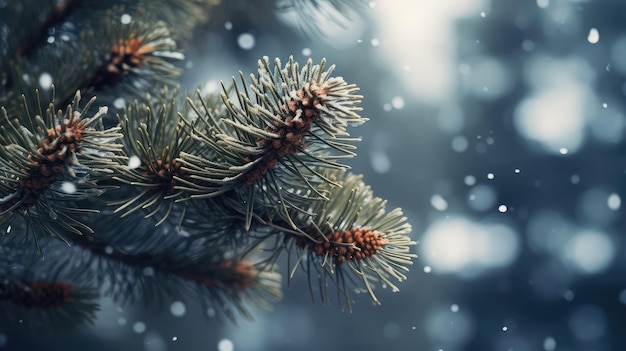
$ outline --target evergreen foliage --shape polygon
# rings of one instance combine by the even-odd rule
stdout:
[[[0,238],[0,317],[3,325],[14,325],[18,329],[76,325],[93,320],[99,296],[109,296],[121,303],[158,303],[164,297],[188,296],[232,319],[249,316],[248,306],[268,306],[281,297],[280,275],[275,261],[283,254],[289,255],[288,279],[301,270],[307,275],[313,296],[316,289],[326,303],[335,288],[339,303],[351,308],[353,288],[366,292],[376,304],[375,285],[384,284],[396,291],[415,255],[411,254],[410,227],[400,209],[392,209],[341,162],[355,155],[356,138],[350,137],[350,128],[364,123],[357,87],[334,75],[334,66],[305,62],[260,59],[257,72],[247,78],[241,73],[230,83],[223,83],[221,94],[207,95],[198,91],[187,94],[175,86],[183,54],[178,49],[190,40],[194,27],[224,6],[213,0],[140,1],[32,0],[4,3],[0,13],[0,223],[5,233]],[[330,8],[339,13],[350,13],[364,1],[298,1],[265,1],[278,11],[297,7],[312,16],[326,16]],[[129,103],[122,109],[106,108],[119,98]]]

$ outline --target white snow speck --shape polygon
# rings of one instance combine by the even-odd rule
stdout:
[[[39,76],[39,84],[41,89],[46,90],[50,89],[51,86],[53,82],[52,77],[49,73],[45,72]]]
[[[218,351],[232,351],[234,350],[234,346],[233,342],[229,339],[221,339],[218,343]]]
[[[118,109],[121,109],[126,106],[125,99],[120,97],[120,98],[115,99],[113,103],[114,107]]]
[[[73,194],[75,193],[77,189],[75,184],[70,182],[66,182],[68,181],[61,183],[61,190],[66,193],[69,194]]]
[[[255,45],[255,39],[253,35],[249,33],[244,33],[240,34],[237,40],[238,44],[241,48],[245,50],[249,50],[253,48]]]
[[[594,44],[598,43],[599,39],[600,39],[599,32],[596,28],[591,28],[588,35],[587,40],[590,42],[588,43]]]
[[[131,156],[129,159],[128,163],[128,167],[132,169],[134,169],[138,168],[141,164],[141,160],[136,156]]]
[[[502,204],[500,206],[499,204],[498,211],[501,213],[503,213],[507,212],[508,209],[506,205]]]
[[[123,24],[127,24],[131,23],[133,17],[128,14],[123,14],[120,19],[121,23]]]

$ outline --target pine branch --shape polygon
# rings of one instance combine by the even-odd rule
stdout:
[[[89,0],[73,1],[60,13],[54,8],[65,3],[46,4],[38,28],[55,28],[44,44],[39,34],[32,37],[34,49],[22,50],[4,38],[1,47],[22,52],[20,59],[10,64],[1,55],[0,98],[0,225],[8,230],[0,245],[0,274],[8,277],[0,282],[0,312],[9,320],[30,310],[36,321],[67,317],[63,324],[82,323],[93,319],[97,286],[119,303],[157,303],[165,297],[178,298],[186,296],[233,319],[236,311],[249,318],[249,306],[268,306],[281,296],[275,262],[283,254],[289,255],[289,280],[300,270],[307,274],[312,296],[317,286],[323,303],[330,301],[328,285],[335,285],[339,304],[351,310],[350,290],[358,289],[380,304],[374,289],[382,285],[397,291],[396,283],[403,281],[412,261],[410,227],[400,209],[386,210],[386,201],[376,198],[360,176],[348,174],[344,160],[355,156],[357,138],[351,137],[348,130],[367,121],[360,114],[358,88],[333,75],[334,66],[309,61],[302,67],[290,57],[284,66],[280,60],[259,59],[257,74],[246,79],[242,73],[217,96],[195,93],[185,97],[177,88],[169,92],[180,72],[175,63],[183,58],[176,40],[187,40],[193,27],[207,18],[204,9],[215,5],[213,0],[139,1],[121,0],[118,7]],[[364,5],[362,0],[297,1],[280,3],[298,11],[307,22],[339,13],[349,16],[351,6]],[[94,99],[80,107],[81,90],[109,103],[119,97],[130,103],[119,113],[116,127],[105,126],[106,106],[95,111]],[[40,257],[22,246],[20,239],[33,240],[39,254],[52,258],[53,264],[45,265],[34,259]],[[45,73],[58,86],[38,88]],[[81,34],[66,23],[79,22]],[[53,238],[45,247],[39,242]],[[23,269],[11,272],[16,263]],[[177,26],[186,18],[189,24]]]
[[[95,235],[72,237],[73,243],[81,249],[79,254],[74,254],[67,264],[72,266],[95,267],[94,275],[99,286],[109,285],[109,289],[103,293],[110,296],[119,303],[133,303],[138,299],[146,304],[159,306],[164,297],[180,298],[186,296],[200,303],[205,307],[222,313],[232,320],[237,320],[231,310],[237,310],[244,318],[251,318],[247,307],[269,307],[271,303],[280,299],[280,275],[274,271],[274,265],[269,265],[262,261],[255,261],[254,254],[232,254],[242,250],[237,247],[228,248],[223,245],[218,245],[209,237],[197,235],[193,236],[174,235],[168,227],[163,227],[159,230],[151,229],[151,221],[117,220],[113,214],[101,215],[100,221],[94,224],[96,231]]]
[[[94,323],[95,313],[99,308],[95,300],[98,296],[96,287],[89,279],[85,270],[71,270],[62,263],[66,262],[59,257],[51,255],[53,259],[45,265],[41,265],[41,258],[29,248],[25,248],[21,245],[20,238],[4,238],[0,250],[0,271],[2,275],[0,282],[0,323],[6,332],[18,332],[27,334],[63,332],[85,323]],[[18,231],[23,228],[17,227],[12,230]]]
[[[239,87],[234,83],[233,97],[229,97],[225,87],[222,96],[227,114],[220,118],[203,101],[200,106],[192,105],[198,118],[188,125],[192,129],[191,136],[208,150],[199,155],[182,152],[179,160],[187,177],[175,177],[182,185],[177,187],[189,192],[191,200],[215,197],[233,190],[235,195],[229,194],[235,212],[245,213],[248,229],[255,212],[261,211],[267,220],[278,216],[289,222],[288,208],[304,209],[297,204],[307,204],[303,197],[310,201],[327,200],[326,194],[318,190],[322,183],[338,185],[318,171],[318,167],[340,169],[347,168],[337,160],[355,155],[351,144],[359,138],[349,138],[346,128],[350,125],[359,125],[366,120],[358,115],[361,96],[353,94],[358,88],[344,82],[342,78],[331,77],[333,66],[325,70],[325,60],[314,66],[311,60],[300,70],[299,65],[290,58],[284,68],[277,59],[275,68],[271,69],[268,58],[259,61],[258,77],[252,76],[250,87]]]
[[[279,14],[289,18],[296,24],[305,35],[319,35],[325,32],[319,28],[325,24],[336,24],[345,27],[351,22],[351,19],[362,13],[370,1],[364,0],[273,0]]]
[[[93,230],[79,219],[97,210],[87,208],[77,208],[71,204],[79,200],[99,196],[108,188],[97,182],[112,176],[120,158],[119,128],[104,129],[101,120],[107,109],[102,107],[94,116],[87,117],[80,111],[80,94],[76,93],[73,104],[67,106],[66,112],[57,111],[53,101],[44,109],[40,102],[37,115],[32,115],[24,100],[22,113],[17,116],[10,117],[6,110],[2,107],[2,126],[0,126],[0,156],[2,160],[3,168],[0,172],[0,225],[22,220],[26,225],[26,235],[33,238],[37,251],[42,252],[37,238],[41,235],[53,237],[67,242],[66,233],[82,234]],[[87,111],[96,99],[91,99],[83,109]]]
[[[310,210],[315,216],[307,216],[295,211],[290,217],[300,230],[292,230],[288,224],[277,222],[264,223],[275,230],[260,240],[275,240],[290,255],[289,278],[293,278],[298,270],[303,270],[308,277],[312,298],[314,299],[313,290],[317,285],[322,302],[326,303],[330,302],[328,287],[328,282],[334,283],[337,290],[337,299],[342,309],[344,302],[351,312],[351,298],[349,292],[354,289],[367,293],[375,304],[381,304],[374,291],[377,283],[389,287],[395,292],[399,290],[394,282],[401,282],[407,279],[408,267],[416,256],[409,251],[416,243],[410,240],[411,227],[399,208],[386,212],[386,201],[373,196],[371,188],[362,182],[362,177],[339,170],[329,172],[328,177],[343,185],[331,188],[328,202],[312,202]],[[269,256],[270,263],[277,256]],[[293,255],[296,257],[295,263],[291,264]]]
[[[45,20],[36,29],[37,33],[29,35],[29,39],[19,47],[16,50],[15,58],[19,60],[23,57],[27,57],[31,55],[48,36],[49,30],[53,27],[64,22],[78,6],[78,1],[74,0],[60,0],[62,1],[57,1],[53,8],[49,11]]]
[[[56,97],[62,103],[69,103],[75,91],[81,90],[85,96],[87,92],[97,92],[100,100],[110,105],[113,101],[121,96],[129,101],[145,96],[146,92],[156,93],[164,84],[173,86],[180,73],[180,69],[174,64],[185,57],[178,49],[169,27],[165,22],[156,20],[152,15],[142,10],[133,11],[132,7],[137,7],[137,1],[128,1],[135,4],[130,8],[105,6],[91,1],[76,1],[72,14],[61,23],[57,24],[44,43],[37,39],[37,49],[24,56],[5,63],[0,69],[3,74],[0,86],[6,94],[0,94],[0,104],[10,112],[18,111],[19,106],[13,103],[22,94],[28,94],[28,101],[35,100],[31,93],[36,89],[46,92],[50,89],[49,81],[57,86]],[[77,32],[72,22],[79,22],[83,27]],[[188,2],[188,0],[177,0],[171,6],[180,2]],[[85,22],[85,18],[93,19]]]

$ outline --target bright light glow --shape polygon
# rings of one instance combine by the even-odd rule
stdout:
[[[581,87],[574,85],[558,89],[541,91],[523,100],[517,107],[515,113],[515,125],[520,134],[530,140],[539,142],[548,152],[566,154],[568,149],[577,150],[582,144],[585,124],[582,112],[585,93]]]
[[[457,66],[455,50],[458,46],[456,21],[466,17],[471,17],[488,7],[486,0],[457,0],[453,1],[423,0],[417,2],[412,0],[398,0],[394,1],[377,2],[375,15],[377,16],[380,42],[385,44],[386,50],[381,50],[381,55],[385,55],[384,60],[396,67],[403,67],[409,64],[412,68],[409,72],[398,69],[396,73],[407,89],[425,102],[436,105],[449,100],[455,93],[458,76],[455,70]],[[415,35],[406,35],[411,32]]]
[[[525,78],[534,89],[532,93],[517,105],[514,114],[514,124],[518,132],[530,141],[537,142],[547,153],[560,154],[575,152],[582,146],[587,120],[592,114],[592,108],[596,106],[595,95],[589,87],[594,78],[594,74],[587,63],[579,59],[559,60],[546,57],[538,57],[529,64],[525,73]]]
[[[609,236],[602,232],[589,230],[577,233],[568,240],[563,248],[562,257],[565,262],[571,263],[574,268],[582,272],[591,274],[598,273],[606,269],[610,264],[613,259],[615,253],[615,249],[612,241]]]
[[[423,259],[438,273],[456,273],[462,275],[474,275],[488,269],[507,266],[516,258],[518,250],[518,238],[510,227],[499,224],[479,224],[462,217],[454,217],[434,221],[426,231],[424,235],[421,247]]]

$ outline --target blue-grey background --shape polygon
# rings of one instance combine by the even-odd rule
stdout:
[[[366,296],[357,296],[353,313],[340,312],[338,306],[312,305],[303,277],[297,278],[272,311],[255,310],[255,322],[241,321],[236,325],[207,320],[207,312],[190,301],[169,301],[159,310],[148,310],[141,306],[121,307],[105,299],[96,325],[71,334],[29,339],[29,348],[45,350],[302,350],[595,350],[626,350],[626,259],[623,236],[625,224],[621,199],[626,193],[626,158],[624,97],[626,90],[626,1],[593,0],[392,0],[371,2],[366,12],[341,23],[316,20],[312,29],[298,30],[309,17],[286,11],[277,16],[257,15],[239,7],[245,2],[233,1],[227,15],[217,16],[199,31],[192,46],[188,48],[184,86],[215,90],[233,74],[256,72],[256,60],[263,56],[319,61],[323,56],[337,67],[334,73],[359,86],[364,97],[362,114],[371,121],[351,132],[362,137],[358,157],[349,163],[391,207],[402,207],[411,222],[419,256],[400,292],[378,291],[383,305],[373,307]],[[5,335],[5,348],[16,344]]]

